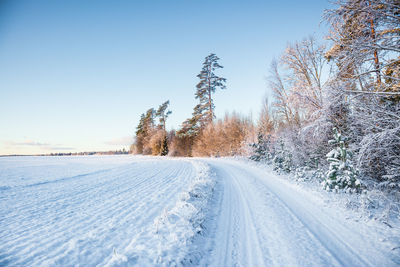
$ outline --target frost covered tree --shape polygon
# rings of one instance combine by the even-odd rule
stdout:
[[[253,150],[252,154],[250,157],[251,160],[258,161],[268,161],[272,159],[272,155],[273,155],[271,147],[272,146],[271,141],[271,135],[265,136],[260,132],[259,132],[257,136],[257,142],[255,143],[250,144],[250,145]]]
[[[325,17],[331,24],[332,28],[330,38],[334,44],[326,56],[336,61],[343,78],[348,78],[357,81],[359,90],[366,91],[391,92],[394,87],[389,87],[383,82],[383,78],[390,78],[387,72],[390,69],[400,61],[400,5],[398,0],[340,0],[336,2],[338,8],[332,9],[327,11]],[[371,83],[371,74],[375,75],[375,81]],[[352,87],[346,90],[353,91]],[[400,80],[396,80],[398,84]]]
[[[296,125],[300,125],[300,121],[298,116],[296,116],[296,111],[292,101],[291,100],[291,96],[290,89],[285,81],[285,80],[281,73],[279,72],[278,63],[277,61],[273,60],[271,64],[270,71],[270,75],[268,80],[269,82],[269,87],[273,93],[274,100],[273,105],[274,111],[280,121],[285,124],[291,126]]]
[[[346,119],[343,125],[346,129],[346,133],[352,140],[348,143],[356,153],[355,157],[358,169],[364,178],[371,178],[381,186],[398,189],[400,185],[400,162],[399,158],[400,148],[400,130],[399,125],[400,111],[399,107],[400,93],[400,5],[397,0],[339,0],[336,8],[328,11],[325,15],[332,27],[330,38],[333,42],[332,48],[327,52],[326,56],[337,64],[338,79],[342,84],[337,86],[342,92],[343,98],[347,99],[349,109],[346,115]],[[342,122],[345,120],[336,120]]]
[[[287,173],[291,172],[293,165],[293,160],[292,162],[293,157],[292,153],[285,147],[285,144],[283,140],[279,140],[274,151],[274,157],[272,161],[273,161],[274,169],[278,171],[283,171]]]
[[[296,105],[296,109],[304,113],[308,120],[318,110],[322,109],[323,105],[323,87],[327,81],[322,76],[323,71],[326,66],[325,51],[325,46],[318,44],[313,37],[308,37],[299,42],[295,42],[294,44],[289,44],[286,49],[281,58],[282,63],[289,72],[286,79],[290,82],[290,89],[292,97],[291,101]]]
[[[273,94],[272,106],[273,118],[276,128],[274,140],[282,140],[285,144],[286,149],[291,152],[293,164],[301,164],[305,162],[310,162],[310,157],[316,157],[326,155],[322,152],[325,145],[326,119],[324,112],[328,103],[325,103],[327,87],[331,73],[325,71],[325,75],[321,75],[327,67],[327,63],[324,56],[325,52],[325,47],[317,43],[313,37],[309,37],[299,42],[296,42],[287,46],[279,61],[273,61],[270,68],[269,87]]]
[[[267,97],[265,97],[263,103],[262,107],[258,121],[257,130],[257,141],[249,145],[253,149],[250,159],[257,161],[268,161],[272,159],[272,135],[275,128],[275,119]]]
[[[357,133],[354,146],[358,149],[357,158],[357,166],[363,176],[373,178],[378,184],[381,187],[398,190],[400,189],[400,102],[388,101],[386,97],[378,96],[369,96],[367,101],[359,95],[353,101],[357,107],[354,111],[355,122],[351,126],[353,132]]]
[[[356,192],[357,189],[360,188],[360,182],[357,178],[357,172],[350,161],[351,157],[351,153],[347,149],[345,143],[345,139],[335,127],[333,136],[335,138],[328,142],[335,147],[326,155],[327,160],[330,164],[327,172],[325,181],[322,182],[324,189],[329,190],[335,190],[344,189],[348,192]]]
[[[200,124],[205,125],[213,121],[215,117],[214,110],[214,105],[212,95],[218,89],[226,89],[226,79],[215,74],[215,71],[223,67],[218,63],[219,59],[216,55],[212,53],[205,58],[201,72],[197,76],[200,80],[196,87],[197,88],[195,96],[201,102],[196,107],[195,113],[198,117],[197,120]]]

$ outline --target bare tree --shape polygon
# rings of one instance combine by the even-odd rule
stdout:
[[[272,90],[274,98],[273,104],[274,110],[277,115],[279,120],[288,125],[300,125],[300,121],[298,116],[296,116],[296,112],[294,109],[293,104],[290,100],[290,90],[278,70],[278,63],[274,60],[271,64],[270,72],[271,74],[269,78],[269,88]]]
[[[291,83],[291,90],[300,105],[305,106],[306,111],[309,115],[317,110],[321,109],[323,105],[323,96],[322,92],[325,82],[322,77],[323,68],[326,66],[326,60],[324,56],[325,47],[321,45],[317,45],[313,37],[310,37],[300,42],[288,45],[282,57],[282,62],[289,72],[288,78]]]

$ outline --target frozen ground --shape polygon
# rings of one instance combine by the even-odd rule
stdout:
[[[329,201],[324,197],[246,162],[229,159],[176,159],[124,156],[90,156],[86,157],[10,157],[0,158],[0,266],[174,266],[178,265],[223,266],[398,266],[400,262],[400,231],[396,224],[391,228],[381,223],[361,220],[346,210]]]

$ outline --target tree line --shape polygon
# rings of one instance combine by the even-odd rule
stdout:
[[[327,45],[312,36],[287,45],[279,58],[270,63],[268,87],[273,97],[264,99],[257,123],[237,113],[229,114],[217,121],[215,117],[215,107],[212,96],[216,90],[226,89],[226,79],[216,75],[217,71],[222,68],[216,55],[211,54],[205,58],[196,88],[195,97],[198,101],[190,118],[184,121],[178,131],[166,131],[165,124],[169,114],[168,107],[169,101],[163,103],[157,111],[150,109],[142,115],[136,132],[135,153],[144,154],[180,156],[220,156],[245,155],[255,160],[270,162],[278,171],[293,172],[302,177],[301,170],[313,170],[314,178],[319,177],[327,190],[347,190],[353,192],[372,184],[391,190],[400,191],[400,27],[400,3],[396,0],[338,0],[334,8],[324,12],[324,21],[330,25]],[[159,123],[154,123],[158,117]]]
[[[226,89],[226,79],[217,75],[216,72],[223,67],[219,62],[220,58],[216,55],[212,53],[205,58],[201,71],[198,76],[200,82],[196,85],[195,98],[199,102],[193,109],[192,116],[184,121],[178,131],[173,130],[168,132],[166,129],[166,120],[171,111],[165,111],[168,109],[169,101],[164,102],[157,110],[152,108],[142,115],[136,130],[136,140],[131,149],[136,154],[154,155],[187,156],[225,156],[242,154],[243,142],[248,135],[249,129],[252,129],[252,122],[236,113],[228,114],[222,119],[216,121],[214,100],[213,95],[216,91]],[[158,117],[159,123],[154,123]]]

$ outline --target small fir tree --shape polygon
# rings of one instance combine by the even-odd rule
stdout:
[[[338,191],[339,189],[343,189],[347,192],[356,192],[360,187],[360,182],[357,178],[358,172],[353,166],[350,159],[352,155],[350,151],[347,150],[345,143],[345,139],[336,128],[333,128],[334,133],[333,137],[335,139],[329,140],[329,144],[336,146],[326,155],[327,160],[330,164],[329,169],[326,174],[326,179],[322,182],[323,188],[329,191],[332,190]]]
[[[292,158],[292,154],[285,148],[284,141],[280,140],[275,150],[275,154],[273,160],[274,170],[281,171],[285,171],[283,172],[289,173],[291,172],[293,165]]]
[[[270,161],[272,158],[270,135],[266,137],[261,133],[258,134],[257,142],[250,145],[254,150],[253,151],[253,155],[251,155],[250,159],[256,161]]]
[[[161,156],[165,156],[168,155],[169,151],[168,145],[168,141],[167,136],[164,136],[161,146]]]

